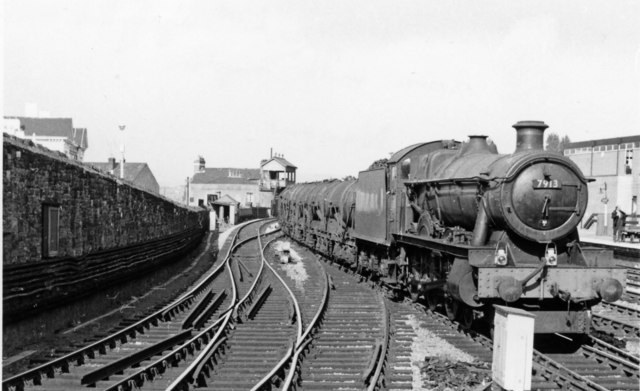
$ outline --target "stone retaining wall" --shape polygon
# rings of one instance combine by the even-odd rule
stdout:
[[[30,141],[4,135],[3,140],[3,265],[7,266],[39,261],[50,258],[50,254],[43,254],[44,208],[49,207],[59,208],[59,248],[54,257],[79,257],[95,252],[109,249],[126,247],[186,231],[195,227],[208,228],[208,213],[204,210],[180,205],[159,195],[146,192],[133,184],[97,170],[80,162],[71,160],[60,153],[35,145]]]

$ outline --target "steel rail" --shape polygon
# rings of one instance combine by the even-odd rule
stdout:
[[[247,292],[241,300],[234,310],[234,316],[237,317],[239,312],[243,310],[246,305],[245,303],[249,303],[249,297],[252,301],[255,294],[255,288],[262,280],[264,276],[264,270],[265,260],[261,250],[261,263],[260,268],[255,279]],[[259,230],[263,227],[261,225],[258,230],[258,233],[257,237],[260,248],[262,247],[261,242],[260,234]],[[263,225],[269,224],[266,221]]]
[[[623,331],[626,335],[630,334],[636,337],[636,338],[640,338],[640,327],[634,324],[625,322],[605,315],[599,314],[592,314],[592,320],[596,325],[598,327],[607,327],[605,326],[613,327],[614,329]]]
[[[554,382],[560,385],[564,385],[572,387],[571,389],[582,390],[590,390],[607,391],[607,389],[595,383],[591,380],[575,372],[545,355],[534,349],[533,352],[534,369],[537,369],[541,374],[545,374]],[[431,313],[443,323],[457,328],[460,333],[466,334],[489,349],[493,351],[493,342],[488,338],[483,335],[473,332],[466,331],[459,323],[450,321],[445,315],[431,311]]]
[[[300,359],[304,351],[314,338],[310,334],[315,330],[319,323],[321,318],[326,311],[328,305],[329,291],[329,279],[326,272],[323,273],[325,282],[324,287],[324,292],[322,301],[314,317],[308,325],[303,335],[296,346],[295,354],[292,358],[290,367],[289,368],[289,372],[287,376],[282,390],[289,390],[294,377],[299,367]]]
[[[618,348],[594,336],[590,336],[592,343],[596,346],[598,350],[617,356],[621,363],[623,363],[625,366],[627,362],[633,366],[638,367],[638,371],[640,372],[640,357],[634,355],[628,352]]]
[[[297,358],[299,354],[297,347],[301,344],[302,332],[302,324],[303,320],[297,299],[294,294],[286,283],[273,267],[268,263],[264,257],[264,249],[272,242],[277,239],[275,238],[267,242],[264,247],[261,247],[261,257],[263,261],[284,287],[290,295],[294,308],[297,321],[297,329],[296,338],[293,342],[293,357],[291,357],[291,352],[288,351],[283,359],[265,376],[251,389],[256,390],[260,389],[270,382],[275,373],[277,373],[287,362],[291,362],[293,368],[293,363],[297,362]],[[293,371],[290,370],[285,379],[284,384],[282,387],[283,390],[288,390],[293,376]],[[270,233],[277,232],[277,230]]]
[[[11,387],[15,387],[16,390],[23,390],[25,382],[31,380],[36,384],[39,384],[43,374],[49,377],[54,377],[55,369],[58,368],[63,372],[68,372],[70,362],[75,361],[80,365],[84,363],[85,355],[90,358],[94,358],[96,349],[99,353],[106,352],[105,345],[115,349],[116,341],[127,342],[127,336],[134,337],[137,331],[141,329],[149,328],[151,324],[156,324],[162,320],[166,320],[165,317],[176,310],[188,305],[200,291],[214,279],[223,267],[232,250],[236,248],[240,244],[230,246],[224,261],[206,277],[192,289],[182,295],[177,299],[163,308],[115,333],[91,344],[68,354],[12,377],[3,380],[3,390],[7,390]],[[240,230],[238,228],[231,242],[234,243]]]
[[[217,276],[222,268],[227,267],[230,274],[233,295],[230,306],[223,312],[218,320],[194,337],[182,345],[165,356],[107,389],[109,391],[116,391],[129,390],[134,387],[139,387],[148,379],[152,379],[156,373],[167,367],[169,363],[174,364],[182,358],[182,351],[185,358],[188,351],[195,351],[196,346],[201,347],[202,341],[208,339],[207,346],[204,350],[209,350],[211,346],[215,347],[216,343],[220,338],[227,325],[237,297],[235,281],[229,263],[230,257],[233,251],[244,243],[253,238],[249,238],[236,244],[237,237],[243,227],[240,227],[234,234],[231,239],[231,244],[224,259],[217,268],[204,279],[196,286],[201,287],[207,285],[213,277]],[[217,326],[217,329],[213,337],[209,340],[208,337]],[[207,357],[202,352],[198,357]],[[188,295],[196,289],[194,289],[184,295]],[[220,322],[224,325],[219,326]]]
[[[90,358],[94,358],[96,351],[103,354],[106,352],[105,345],[115,349],[116,341],[126,342],[128,336],[134,336],[137,331],[141,329],[149,328],[152,323],[156,323],[164,319],[166,312],[166,307],[113,334],[82,348],[63,356],[14,376],[7,379],[3,380],[3,390],[7,390],[11,387],[16,387],[16,390],[23,390],[25,382],[31,380],[36,384],[40,384],[40,380],[43,374],[50,378],[54,377],[55,370],[59,369],[63,372],[69,372],[69,362],[75,361],[80,365],[84,364],[85,355]],[[193,297],[189,295],[183,298],[180,302],[169,305],[172,309],[176,309],[188,304],[188,300]]]
[[[229,311],[224,319],[215,336],[209,341],[207,345],[190,364],[166,389],[168,391],[187,390],[197,382],[202,372],[210,362],[215,353],[223,344],[218,342],[221,337],[225,337],[224,335],[237,317],[239,309],[247,303],[258,282],[262,280],[264,265],[264,257],[262,257],[262,264],[258,275],[254,280],[249,290],[242,299],[238,299],[238,290],[236,281],[233,275],[233,270],[231,266],[231,252],[243,244],[256,239],[260,242],[260,229],[269,222],[264,222],[258,229],[258,234],[245,239],[230,247],[225,262],[231,277],[233,292],[233,297],[231,307],[227,310]],[[234,244],[240,230],[238,230],[232,240]]]
[[[638,358],[630,355],[628,356],[634,357],[630,360],[623,359],[623,358],[597,348],[592,347],[587,345],[581,346],[585,352],[590,356],[597,356],[601,358],[604,362],[605,360],[616,364],[616,366],[624,368],[624,372],[628,373],[631,375],[635,375],[637,379],[640,375],[640,366],[637,362]],[[634,364],[631,360],[636,361]]]
[[[598,304],[603,307],[602,308],[611,310],[616,311],[621,314],[631,316],[640,317],[640,310],[629,306],[621,304],[617,302],[610,303],[606,302],[602,302]]]
[[[390,331],[390,315],[384,298],[380,298],[383,306],[384,332],[383,341],[375,372],[367,379],[369,386],[367,389],[369,391],[373,391],[376,387],[380,385],[381,376],[382,374],[385,362],[386,362],[389,345]]]
[[[230,312],[227,309],[220,318],[197,335],[184,343],[159,359],[146,366],[142,369],[125,378],[113,385],[103,391],[123,391],[133,389],[132,384],[138,389],[146,380],[152,380],[159,373],[161,373],[169,366],[180,361],[183,356],[186,356],[186,352],[192,351],[196,348],[202,346],[203,342],[208,339],[214,328],[224,320],[224,316]]]
[[[211,338],[206,346],[184,371],[167,387],[166,391],[174,391],[181,390],[185,388],[188,390],[189,386],[188,383],[192,383],[194,379],[197,379],[197,374],[194,376],[193,372],[199,367],[204,358],[208,357],[210,352],[214,347],[219,338],[220,338],[230,324],[230,320],[232,316],[232,311],[228,311],[221,324],[213,338]],[[237,298],[237,288],[230,263],[227,258],[226,265],[231,276],[232,286],[232,300],[231,305],[235,310]]]

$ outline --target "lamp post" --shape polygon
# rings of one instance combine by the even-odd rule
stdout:
[[[124,136],[124,132],[126,125],[119,125],[119,128],[122,134],[121,135],[121,141],[120,150],[121,154],[120,167],[120,178],[123,179],[124,177],[124,164],[125,160],[124,155],[125,151]]]

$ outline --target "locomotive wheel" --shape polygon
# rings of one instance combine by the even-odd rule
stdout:
[[[445,299],[445,310],[448,318],[453,321],[456,320],[459,309],[460,303],[456,300],[450,297],[449,297]]]

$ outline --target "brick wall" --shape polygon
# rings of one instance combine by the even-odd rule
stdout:
[[[145,191],[119,179],[100,172],[79,162],[70,160],[61,154],[35,145],[31,142],[4,135],[3,142],[3,265],[36,262],[43,259],[43,205],[59,205],[59,251],[56,257],[81,256],[96,251],[132,245],[173,234],[197,227],[208,227],[208,214],[195,208],[185,208],[165,198]]]

